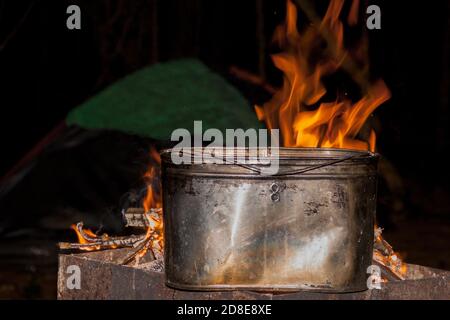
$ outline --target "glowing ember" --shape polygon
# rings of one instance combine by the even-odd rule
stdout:
[[[350,73],[353,79],[360,79],[359,67],[355,69],[348,67],[350,63],[356,61],[356,57],[361,50],[361,44],[354,54],[343,47],[343,25],[339,19],[344,0],[332,0],[324,17],[320,24],[309,26],[301,36],[297,29],[297,11],[295,5],[289,0],[287,4],[286,22],[277,28],[274,38],[284,52],[272,56],[274,65],[284,73],[284,82],[282,88],[275,93],[271,100],[262,106],[255,106],[258,119],[265,122],[269,129],[279,128],[283,139],[283,145],[287,147],[328,147],[367,150],[375,150],[375,134],[373,130],[368,141],[358,140],[356,137],[366,120],[375,109],[390,97],[390,93],[382,79],[368,85],[361,89],[363,96],[359,101],[353,102],[343,94],[339,95],[335,101],[329,102],[322,101],[327,91],[322,82],[323,77],[327,76],[342,68]],[[357,5],[353,4],[348,20],[354,22],[357,18]],[[326,39],[327,45],[325,49],[321,48],[319,39]],[[368,67],[363,65],[361,69]]]

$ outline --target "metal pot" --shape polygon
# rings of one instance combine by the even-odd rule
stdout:
[[[259,174],[257,160],[249,159],[250,165],[241,166],[235,160],[248,154],[248,149],[235,150],[239,155],[233,160],[218,165],[206,160],[199,164],[176,165],[171,161],[170,150],[162,151],[163,197],[165,238],[165,268],[167,285],[180,289],[197,290],[232,290],[239,289],[280,291],[299,290],[315,290],[325,292],[339,292],[360,291],[366,289],[367,269],[372,262],[372,254],[374,219],[376,208],[376,180],[378,155],[368,152],[337,149],[282,148],[279,155],[279,173],[274,176],[263,176]],[[192,148],[192,154],[197,154],[203,150]]]

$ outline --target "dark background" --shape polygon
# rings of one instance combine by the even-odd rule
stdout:
[[[181,57],[198,57],[210,67],[231,81],[249,100],[251,104],[265,101],[269,96],[259,88],[233,78],[229,72],[230,66],[236,66],[260,76],[273,85],[279,84],[281,76],[271,64],[269,54],[273,49],[270,41],[275,27],[284,19],[285,1],[153,0],[122,0],[70,1],[52,0],[14,1],[0,0],[0,139],[1,143],[0,176],[5,174],[45,135],[62,121],[70,110],[116,80],[146,65]],[[448,62],[450,2],[445,0],[422,2],[387,1],[362,1],[362,8],[371,3],[380,5],[382,14],[382,29],[369,31],[371,71],[374,76],[383,78],[391,90],[392,98],[376,110],[374,123],[378,134],[377,149],[384,157],[384,178],[380,184],[380,199],[378,215],[387,237],[409,262],[450,269],[450,214],[449,143]],[[66,7],[71,4],[78,4],[81,9],[82,30],[67,30],[66,25]],[[40,290],[36,293],[31,288],[28,297],[52,296]],[[317,10],[323,13],[329,1],[316,1]]]

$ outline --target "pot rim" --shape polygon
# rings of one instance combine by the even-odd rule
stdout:
[[[345,158],[348,158],[352,160],[363,160],[376,159],[380,157],[380,154],[365,150],[333,148],[315,148],[293,147],[279,147],[279,160],[337,160]],[[264,157],[270,157],[270,152],[271,148],[260,148],[238,147],[231,148],[229,147],[193,147],[189,148],[178,148],[182,152],[188,149],[192,150],[191,157],[198,157],[203,154],[212,155],[215,157],[223,157],[225,154],[225,158],[230,159],[238,159],[242,158],[253,159]],[[171,162],[171,153],[175,148],[168,148],[160,151],[161,159]],[[269,153],[268,155],[263,152],[268,149]]]

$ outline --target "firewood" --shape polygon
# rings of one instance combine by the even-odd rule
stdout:
[[[145,217],[145,213],[143,208],[128,208],[125,214],[126,227],[146,228],[149,226],[149,222]],[[161,213],[162,209],[160,209],[152,208],[150,211],[151,215],[156,217],[158,218]]]
[[[145,235],[143,240],[138,244],[137,249],[131,254],[124,259],[121,264],[126,265],[132,261],[137,260],[145,255],[149,251],[150,251],[154,260],[162,258],[162,248],[158,244],[154,235],[154,231],[156,226],[156,221],[160,220],[160,214],[162,211],[162,209],[155,209],[151,208],[150,212],[144,214],[143,217],[147,226],[147,231]]]
[[[373,260],[376,264],[382,266],[384,271],[388,273],[392,276],[396,278],[401,280],[405,280],[406,276],[406,266],[401,260],[395,252],[392,247],[387,241],[382,238],[382,229],[375,226],[374,237]]]
[[[381,274],[381,278],[386,279],[387,281],[391,281],[406,280],[404,279],[403,279],[398,275],[391,270],[390,268],[385,265],[381,263],[380,263],[374,259],[373,262],[373,264],[378,266],[379,268],[380,266]]]
[[[60,242],[58,245],[61,250],[70,250],[77,249],[81,250],[85,249],[89,250],[90,248],[99,250],[102,249],[113,248],[132,247],[136,247],[139,243],[145,239],[145,235],[131,235],[126,237],[109,237],[108,239],[96,238],[92,242],[82,243],[74,243]]]

